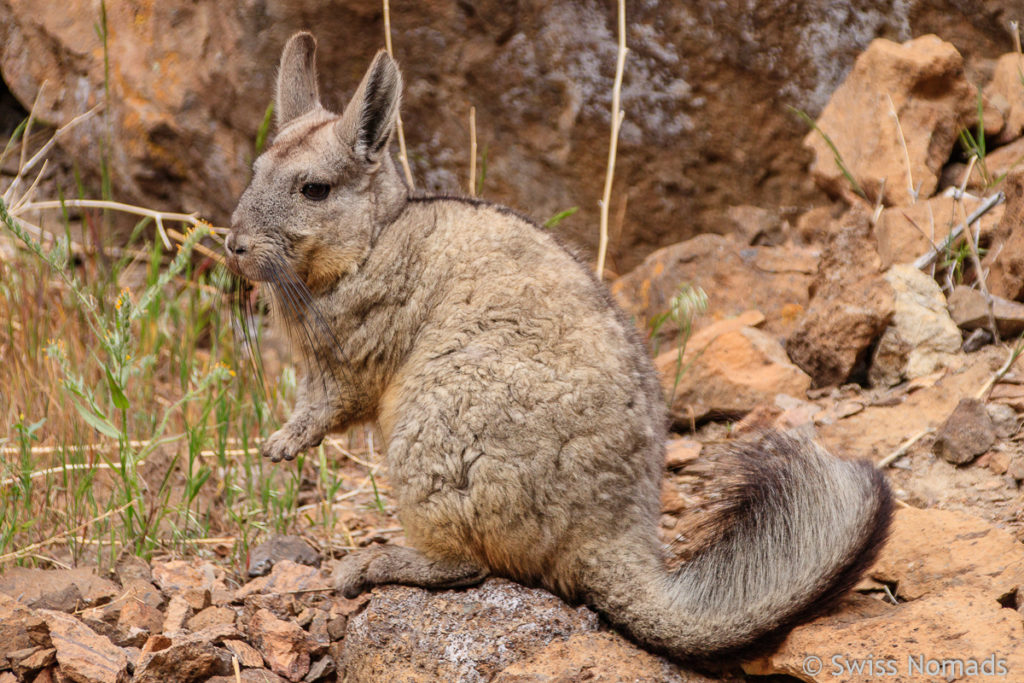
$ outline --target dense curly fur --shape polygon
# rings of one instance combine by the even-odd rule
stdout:
[[[317,98],[313,37],[297,34],[284,49],[277,88],[279,134],[255,165],[254,178],[238,204],[227,246],[229,264],[239,275],[270,283],[279,312],[299,351],[301,378],[295,413],[263,446],[271,460],[290,459],[353,421],[376,418],[387,441],[387,463],[409,547],[383,546],[354,552],[342,561],[337,584],[347,596],[388,581],[436,588],[469,585],[492,573],[547,588],[567,599],[590,603],[612,624],[649,647],[686,659],[747,651],[849,589],[884,540],[890,515],[889,493],[883,478],[868,464],[835,459],[811,444],[775,434],[738,449],[714,524],[716,541],[672,574],[665,569],[656,530],[666,434],[664,402],[652,364],[637,333],[590,272],[547,233],[508,209],[483,202],[446,197],[411,197],[386,150],[398,108],[401,78],[390,57],[379,53],[342,116],[325,111]]]

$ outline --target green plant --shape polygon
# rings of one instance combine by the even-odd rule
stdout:
[[[984,185],[987,189],[1002,181],[1006,174],[1005,172],[994,178],[987,167],[986,158],[987,153],[984,129],[983,101],[980,89],[977,96],[977,108],[976,112],[977,120],[975,133],[966,127],[960,129],[958,135],[959,142],[965,156],[969,159],[973,157]]]
[[[571,208],[558,212],[546,220],[542,225],[546,228],[554,228],[563,220],[577,213],[579,206],[573,206]]]
[[[941,268],[949,269],[950,273],[949,277],[953,283],[958,284],[963,282],[965,263],[972,259],[971,245],[965,241],[961,241],[955,245],[948,245],[944,251],[943,257],[940,263]],[[983,256],[987,253],[987,249],[978,246],[978,254],[979,258]],[[969,234],[966,239],[971,239]]]
[[[668,310],[653,317],[649,322],[650,336],[654,341],[656,355],[660,345],[658,341],[659,334],[664,324],[671,321],[677,326],[676,340],[677,350],[673,387],[668,399],[669,406],[673,403],[679,383],[690,364],[684,364],[684,357],[687,345],[692,335],[694,319],[706,311],[708,303],[707,295],[702,288],[686,283],[682,283],[670,301]]]
[[[846,180],[850,183],[852,190],[860,197],[867,199],[867,195],[849,169],[843,159],[841,154],[829,135],[822,130],[813,119],[807,113],[800,109],[789,106],[790,111],[797,115],[811,129],[817,132],[832,152],[835,163],[837,167]]]
[[[198,241],[210,233],[205,225],[188,232],[177,255],[142,291],[136,304],[127,288],[122,289],[109,306],[69,269],[68,250],[60,240],[48,251],[9,213],[5,204],[0,199],[0,221],[66,285],[96,342],[88,356],[71,362],[64,339],[49,339],[45,353],[58,366],[62,389],[82,420],[99,434],[112,440],[112,448],[97,451],[108,470],[116,474],[109,504],[121,510],[124,533],[119,543],[131,545],[133,552],[147,556],[159,544],[158,531],[170,511],[164,504],[171,493],[166,475],[158,488],[148,491],[138,469],[159,447],[179,438],[166,436],[172,418],[180,416],[185,429],[189,466],[185,477],[183,506],[176,513],[187,518],[190,504],[209,475],[207,469],[194,467],[196,454],[205,443],[203,428],[187,418],[196,409],[204,425],[216,393],[215,385],[222,384],[232,373],[222,361],[206,365],[181,363],[182,395],[156,414],[131,403],[129,385],[134,379],[156,365],[159,346],[147,340],[147,326],[140,324],[148,317],[151,321],[171,282],[192,267],[191,254]],[[82,366],[92,366],[104,379],[97,385]],[[141,442],[133,438],[141,432],[148,438]]]
[[[268,105],[265,111],[264,116],[258,129],[254,144],[254,159],[260,155],[264,149],[273,120],[274,108],[274,103],[272,100]]]

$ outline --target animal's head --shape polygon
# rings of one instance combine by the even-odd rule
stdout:
[[[387,151],[399,108],[401,77],[395,62],[384,52],[378,53],[342,115],[327,112],[319,100],[315,62],[316,40],[306,32],[293,35],[284,48],[279,69],[275,105],[278,131],[275,140],[254,163],[254,176],[232,216],[232,229],[226,241],[227,263],[233,271],[251,280],[279,282],[282,276],[298,277],[311,291],[327,289],[340,278],[357,270],[368,254],[379,230],[397,216],[407,198],[407,190]]]

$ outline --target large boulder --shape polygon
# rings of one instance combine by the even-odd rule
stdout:
[[[871,228],[868,216],[863,212],[853,210],[839,220],[819,263],[818,273],[811,286],[811,300],[795,331],[787,340],[786,349],[793,362],[812,377],[815,387],[834,385],[848,381],[854,373],[866,370],[869,351],[890,322],[895,306],[893,289],[880,273],[881,261],[870,237]]]
[[[344,643],[344,666],[347,680],[369,681],[456,681],[621,680],[622,661],[630,662],[628,680],[677,682],[709,680],[644,651],[614,632],[600,632],[597,615],[585,607],[572,607],[545,591],[527,588],[501,579],[490,579],[477,587],[462,591],[427,591],[411,587],[387,586],[376,589],[365,610],[350,621]]]
[[[833,95],[817,122],[818,129],[807,134],[803,143],[815,153],[811,169],[816,181],[834,195],[849,195],[854,186],[836,160],[836,150],[861,191],[873,199],[883,186],[886,204],[905,205],[913,202],[913,192],[919,191],[922,198],[930,197],[937,188],[942,167],[948,160],[960,128],[976,110],[976,89],[966,79],[962,56],[953,45],[932,34],[900,44],[884,39],[876,39],[857,59],[853,69]]]
[[[1005,122],[1004,128],[999,137],[998,142],[1009,142],[1018,138],[1024,133],[1024,83],[1021,78],[1021,74],[1024,70],[1024,56],[1016,51],[1000,56],[996,62],[991,80],[984,90],[986,96],[1001,113]]]
[[[1018,169],[1009,173],[1003,184],[1003,190],[1007,199],[1006,207],[992,236],[992,244],[982,263],[983,269],[988,272],[987,285],[991,294],[1010,300],[1024,300],[1024,231],[1019,229],[1024,217],[1024,169]]]

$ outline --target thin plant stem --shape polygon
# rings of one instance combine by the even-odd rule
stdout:
[[[406,181],[410,190],[414,189],[415,186],[409,164],[402,120],[400,112],[396,113],[396,127],[400,153],[400,160]],[[392,48],[390,16],[389,7],[389,0],[383,0],[383,12],[385,28],[385,42],[386,50],[389,56],[394,60],[394,56]]]
[[[19,213],[36,210],[75,208],[91,208],[108,209],[151,218],[155,221],[158,231],[167,249],[171,248],[171,243],[162,221],[175,221],[189,224],[196,227],[206,223],[194,213],[189,214],[159,211],[113,201],[85,199],[68,199],[63,201],[53,200],[27,203],[18,208]]]
[[[900,121],[891,96],[887,95],[890,113],[894,121],[904,155],[904,160],[907,172],[907,188],[912,204],[916,203],[918,196],[913,183],[911,163],[908,149]],[[881,204],[881,196],[879,201]]]
[[[600,210],[600,230],[596,272],[598,279],[603,278],[608,242],[608,218],[619,132],[624,115],[620,110],[621,89],[625,60],[628,50],[626,45],[625,22],[625,0],[618,0],[618,53],[612,97],[611,128],[608,160],[603,195],[599,204]]]
[[[470,198],[475,196],[476,174],[477,141],[476,132],[476,113],[475,106],[471,106],[469,116],[470,138],[470,166],[468,182],[468,189]]]

